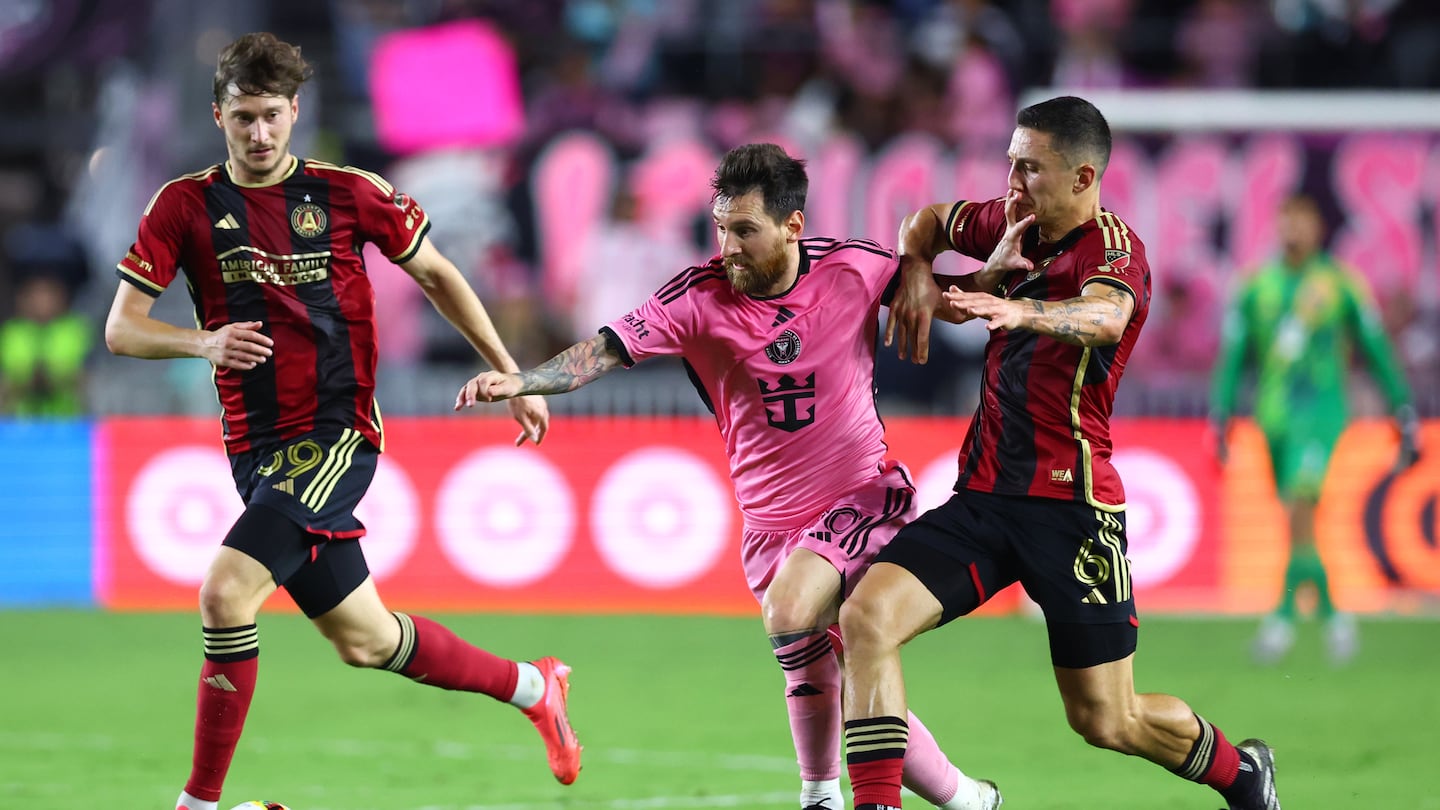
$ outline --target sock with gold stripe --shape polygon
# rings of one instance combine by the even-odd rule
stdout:
[[[845,726],[846,757],[853,795],[855,810],[864,810],[868,807],[900,807],[904,757],[908,743],[908,725],[904,719],[892,715],[846,721]]]
[[[423,684],[450,690],[483,693],[501,701],[509,701],[515,697],[519,676],[517,662],[494,655],[461,639],[446,627],[425,617],[396,612],[395,616],[401,627],[401,640],[395,653],[383,668],[403,675]]]
[[[204,801],[217,801],[239,740],[253,695],[258,673],[258,632],[255,624],[228,628],[203,628],[205,659],[199,679],[191,773],[184,789],[189,796]]]

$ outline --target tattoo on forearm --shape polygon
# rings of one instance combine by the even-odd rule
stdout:
[[[1117,289],[1101,297],[1083,296],[1056,302],[1032,301],[1032,307],[1036,314],[1034,330],[1068,343],[1085,346],[1094,345],[1107,326],[1124,318],[1124,304],[1128,299],[1128,293]]]
[[[598,336],[592,340],[573,346],[533,369],[520,372],[521,395],[562,393],[572,391],[592,381],[615,367],[619,359],[608,350],[603,336]]]

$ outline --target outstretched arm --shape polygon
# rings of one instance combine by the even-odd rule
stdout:
[[[911,214],[901,223],[899,246],[901,282],[890,304],[890,313],[886,326],[885,345],[890,346],[898,333],[900,340],[898,353],[901,360],[911,353],[918,364],[928,361],[928,345],[932,316],[954,322],[966,320],[941,299],[940,286],[944,285],[961,291],[991,293],[997,288],[1005,273],[1017,269],[1029,270],[1034,265],[1021,255],[1023,235],[1033,222],[1033,214],[1016,220],[1016,198],[1013,192],[1007,195],[1005,206],[1007,230],[983,268],[960,277],[934,274],[933,261],[941,253],[952,248],[945,224],[955,203],[934,204]]]
[[[622,365],[622,358],[609,344],[606,335],[601,334],[587,341],[575,344],[537,367],[516,373],[484,372],[469,380],[456,397],[455,411],[474,406],[478,402],[497,401],[530,394],[557,394],[572,391],[596,379]]]
[[[953,286],[943,294],[943,298],[955,313],[965,318],[982,318],[988,321],[987,328],[992,331],[999,329],[1025,329],[1071,344],[1089,347],[1113,345],[1119,341],[1134,310],[1134,299],[1128,291],[1102,282],[1092,282],[1081,289],[1081,296],[1061,301],[1046,301],[1030,299],[1005,299],[987,293],[963,291]]]
[[[505,371],[518,370],[518,366],[507,350],[480,300],[458,269],[426,237],[413,257],[401,266],[419,285],[436,310],[460,332],[494,370]],[[548,407],[542,398],[517,398],[509,403],[510,414],[523,428],[516,440],[517,447],[527,439],[539,445],[548,431],[549,416]]]

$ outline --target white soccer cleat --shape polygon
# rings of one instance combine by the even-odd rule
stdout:
[[[979,806],[980,810],[998,810],[1003,803],[1003,799],[995,783],[989,780],[978,780],[981,802]]]
[[[1358,652],[1359,647],[1358,624],[1353,614],[1345,613],[1336,613],[1327,622],[1325,630],[1325,640],[1329,659],[1333,665],[1344,665],[1353,659]]]
[[[1295,630],[1291,622],[1277,615],[1271,614],[1262,621],[1252,646],[1252,656],[1257,663],[1266,665],[1276,663],[1285,657],[1293,646],[1295,639]]]

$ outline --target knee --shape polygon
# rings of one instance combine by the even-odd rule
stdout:
[[[882,601],[859,598],[852,598],[844,603],[840,610],[840,623],[842,636],[848,648],[873,648],[879,646],[898,646],[898,638],[892,627],[894,617]]]
[[[354,668],[378,668],[388,662],[394,651],[385,647],[384,640],[375,635],[359,631],[348,631],[329,638],[342,662]]]
[[[238,579],[223,575],[206,576],[199,592],[199,606],[203,622],[208,628],[235,627],[253,623],[255,619],[254,611],[249,604],[252,589]]]
[[[792,633],[810,630],[822,630],[821,624],[822,618],[815,609],[796,600],[780,598],[773,599],[767,598],[762,605],[762,620],[767,633],[773,635],[781,633]]]
[[[1067,707],[1067,719],[1071,728],[1090,745],[1098,748],[1133,754],[1133,732],[1136,727],[1135,718],[1124,712],[1110,711],[1098,706],[1085,706],[1081,707]]]

